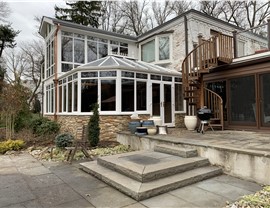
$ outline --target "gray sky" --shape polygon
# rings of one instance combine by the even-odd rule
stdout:
[[[54,17],[54,6],[55,4],[63,6],[65,5],[64,1],[57,0],[53,1],[38,0],[34,1],[25,1],[21,0],[23,1],[7,1],[9,6],[11,10],[11,13],[8,19],[8,21],[12,23],[12,27],[16,30],[20,30],[21,31],[19,35],[17,36],[16,41],[18,45],[23,41],[28,41],[37,38],[36,32],[37,34],[39,24],[34,20],[35,15],[36,16],[41,16],[39,17],[45,16]]]

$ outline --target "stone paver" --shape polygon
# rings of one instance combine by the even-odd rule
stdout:
[[[113,188],[84,172],[79,169],[79,163],[74,163],[71,165],[64,163],[47,162],[41,163],[27,153],[16,155],[0,156],[0,207],[9,208],[55,207],[59,208],[78,207],[121,207],[129,208],[162,207],[221,207],[225,205],[227,201],[232,201],[244,194],[249,194],[262,188],[257,184],[229,176],[225,175],[220,176],[154,197],[138,202],[125,195]]]

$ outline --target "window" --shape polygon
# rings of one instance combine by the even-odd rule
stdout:
[[[81,112],[91,112],[93,108],[92,107],[93,104],[96,103],[97,103],[98,97],[98,79],[87,79],[81,81]]]
[[[231,122],[233,122],[250,123],[255,122],[255,114],[253,108],[254,105],[256,101],[255,100],[256,96],[255,95],[255,76],[250,76],[242,77],[231,79],[229,82],[230,92],[230,96],[228,100],[230,104],[231,112],[230,111]]]
[[[238,53],[237,51],[237,56],[240,57],[244,56],[245,54],[245,42],[244,41],[240,41],[240,39],[237,43]]]
[[[154,62],[155,60],[155,40],[153,40],[141,46],[141,60],[147,62]]]
[[[134,111],[134,79],[122,79],[122,112],[129,112]]]
[[[179,83],[175,83],[175,111],[184,111],[183,100],[182,86],[183,85]]]
[[[154,39],[147,42],[141,45],[141,60],[147,62],[166,62],[170,60],[170,42],[171,36],[167,35],[166,36],[162,35],[164,36],[156,36]]]
[[[136,84],[136,90],[137,106],[137,111],[145,111],[147,110],[146,106],[147,102],[147,83],[144,81],[137,81]]]
[[[51,85],[46,86],[46,113],[54,113],[54,102],[55,104],[54,99],[54,84],[49,84]]]
[[[108,55],[108,40],[104,39],[97,38],[89,36],[88,37],[87,46],[87,50],[88,54],[87,55],[88,60],[86,61],[90,62],[104,57]]]
[[[49,39],[46,45],[46,52],[47,50],[46,57],[46,78],[50,77],[51,76],[55,73],[54,70],[55,61],[54,60],[54,38],[50,38],[52,39]]]
[[[112,41],[111,39],[110,43],[111,47],[111,53],[114,54],[125,56],[128,56],[128,45],[129,44],[116,41]]]
[[[160,37],[159,40],[159,60],[168,60],[170,57],[169,39],[168,35],[167,37]]]
[[[116,109],[116,80],[101,80],[101,111],[115,111]]]

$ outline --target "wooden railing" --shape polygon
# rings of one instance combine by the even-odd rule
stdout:
[[[225,63],[231,63],[233,56],[233,37],[227,35],[221,34],[217,34],[219,35],[209,38],[211,39],[205,40],[199,37],[199,45],[194,48],[184,59],[182,65],[182,74],[183,86],[187,86],[190,80],[198,79],[201,73],[208,73],[210,68],[218,66],[218,61],[221,61]]]
[[[218,56],[219,60],[222,61],[226,63],[231,63],[232,59],[234,58],[233,37],[224,34],[220,34],[217,36],[218,44],[218,48],[219,46],[218,53],[219,53]]]
[[[222,131],[224,126],[223,113],[223,99],[218,94],[213,91],[206,88],[204,88],[204,106],[207,106],[207,108],[211,109],[212,113],[213,113],[213,117],[212,118],[213,122],[217,121],[222,129]]]

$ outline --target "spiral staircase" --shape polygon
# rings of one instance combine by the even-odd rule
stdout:
[[[203,39],[201,35],[198,36],[198,44],[185,58],[182,64],[182,78],[184,97],[186,101],[187,105],[187,115],[196,115],[198,109],[204,106],[206,106],[212,110],[213,115],[211,119],[211,125],[214,127],[219,127],[223,130],[224,125],[223,116],[223,100],[218,94],[211,90],[204,87],[203,75],[207,73],[213,72],[215,68],[221,65],[228,64],[232,63],[233,55],[233,37],[220,33],[207,40]]]

